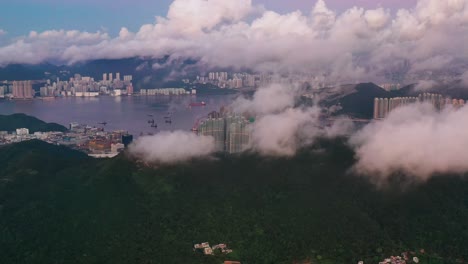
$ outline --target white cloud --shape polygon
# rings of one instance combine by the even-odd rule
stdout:
[[[423,92],[431,89],[440,84],[435,81],[431,80],[420,80],[416,85],[414,88],[414,90],[418,91],[422,91]]]
[[[136,33],[123,27],[118,36],[113,38],[102,32],[90,33],[86,32],[55,30],[31,33],[8,44],[0,47],[0,65],[11,63],[35,63],[48,60],[61,61],[70,63],[91,59],[104,58],[109,59],[140,56],[161,57],[168,54],[176,58],[193,58],[208,66],[251,68],[255,70],[282,72],[298,71],[313,72],[339,81],[372,80],[382,72],[404,60],[408,61],[413,65],[413,72],[438,69],[443,70],[450,66],[453,58],[468,63],[468,51],[464,45],[468,40],[468,0],[420,0],[413,9],[400,9],[394,17],[386,9],[367,10],[355,7],[338,14],[328,9],[324,0],[318,0],[308,15],[298,11],[282,14],[254,6],[250,0],[229,1],[219,0],[175,0],[171,5],[166,17],[158,17],[154,24],[143,25]]]
[[[296,86],[285,86],[276,83],[266,87],[260,87],[255,93],[252,99],[248,99],[241,97],[237,99],[232,105],[235,111],[241,113],[245,112],[249,112],[262,115],[263,114],[275,113],[283,111],[288,108],[294,107],[298,94],[299,88]]]
[[[387,25],[390,20],[390,14],[388,10],[384,10],[383,8],[378,8],[380,9],[372,10],[368,10],[366,11],[364,16],[369,27],[373,29],[378,30],[383,28]]]
[[[215,146],[214,137],[198,136],[193,133],[182,131],[176,131],[174,132],[162,132],[155,135],[142,137],[130,146],[130,153],[143,160],[148,162],[171,163],[183,162],[195,158],[203,158],[208,156],[215,151]]]
[[[237,99],[231,106],[234,111],[240,113],[247,112],[257,117],[255,122],[251,126],[251,136],[250,149],[263,155],[272,156],[289,156],[293,155],[301,148],[310,145],[319,137],[336,137],[349,133],[353,127],[352,122],[345,118],[333,123],[332,126],[327,126],[320,120],[321,110],[318,106],[308,107],[297,107],[296,104],[301,91],[297,86],[278,84],[274,84],[269,86],[258,89],[251,99],[243,98]]]
[[[450,108],[438,113],[431,105],[416,104],[393,111],[387,119],[368,125],[350,140],[356,148],[358,163],[354,166],[357,172],[368,175],[378,182],[384,181],[394,173],[401,172],[416,179],[423,181],[438,173],[445,174],[449,173],[458,174],[468,172],[468,164],[465,160],[468,156],[468,138],[466,134],[468,127],[468,106],[457,110]]]
[[[276,114],[271,114],[263,116],[257,119],[252,128],[252,148],[264,155],[272,155],[289,156],[294,155],[299,148],[305,145],[318,136],[320,131],[318,119],[319,113],[319,108],[303,109],[297,109],[289,108],[283,112]]]

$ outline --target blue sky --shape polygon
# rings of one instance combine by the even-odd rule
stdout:
[[[115,36],[122,26],[134,31],[138,30],[141,25],[155,22],[155,16],[164,16],[172,0],[2,0],[0,20],[0,28],[8,33],[2,37],[12,38],[16,36],[28,34],[31,30],[40,31],[55,29],[75,30],[94,32],[100,30],[104,30]],[[382,7],[394,9],[402,7],[413,7],[416,0],[326,0],[329,7],[339,12],[355,5],[367,7]],[[316,0],[254,0],[254,4],[263,4],[269,9],[279,12],[286,12],[300,9],[306,11],[310,10],[314,4]]]

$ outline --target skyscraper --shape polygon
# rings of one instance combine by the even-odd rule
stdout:
[[[214,138],[215,142],[215,150],[219,152],[223,152],[225,149],[225,122],[224,118],[208,118],[208,119],[200,123],[198,129],[198,134],[200,135],[207,136],[211,136]]]
[[[376,98],[374,100],[374,115],[373,113],[374,119],[378,119],[380,118],[379,111],[379,100],[380,99]]]
[[[13,97],[17,99],[29,99],[33,98],[33,93],[32,82],[30,81],[14,81],[13,84]]]
[[[113,74],[111,73],[108,74],[109,78],[109,82],[110,80],[112,83],[113,79]]]
[[[107,75],[105,72],[103,75],[103,81],[107,81]]]
[[[250,131],[248,127],[248,121],[244,117],[236,115],[222,116],[221,113],[216,112],[212,112],[207,119],[201,122],[197,127],[198,135],[211,136],[215,139],[215,147],[217,152],[238,153],[246,149],[250,141]]]
[[[225,151],[232,154],[235,153],[239,153],[243,151],[248,147],[250,140],[250,131],[248,127],[248,123],[243,116],[232,116],[226,118],[226,147]]]
[[[120,81],[120,73],[118,73],[120,72],[116,73],[116,80]]]
[[[132,84],[128,84],[126,88],[127,92],[128,95],[132,95],[134,92],[134,90]]]

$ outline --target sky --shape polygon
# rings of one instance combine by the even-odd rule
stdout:
[[[117,35],[122,26],[136,32],[143,24],[154,23],[156,16],[164,16],[168,10],[172,0],[66,0],[2,0],[0,22],[0,38],[13,38],[18,36],[27,35],[31,31],[39,32],[54,29],[75,30],[93,32],[99,31]],[[412,8],[417,0],[326,0],[327,5],[331,9],[339,12],[354,6],[369,8],[383,7],[395,10],[402,8]],[[312,0],[253,0],[254,4],[264,5],[267,9],[282,13],[298,10],[308,13],[313,7],[316,1]]]
[[[0,22],[0,67],[17,63],[34,64],[44,62],[68,64],[98,59],[117,59],[137,57],[159,58],[169,56],[168,63],[174,63],[190,59],[197,61],[197,66],[204,70],[217,68],[248,69],[259,72],[302,72],[314,74],[317,82],[346,83],[389,79],[405,83],[442,80],[468,75],[468,50],[465,44],[468,40],[468,0],[306,0],[131,0],[15,0],[2,0]],[[158,69],[166,65],[152,65]]]

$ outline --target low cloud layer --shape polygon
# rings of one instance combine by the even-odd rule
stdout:
[[[233,102],[232,107],[235,112],[242,113],[247,112],[252,113],[259,115],[281,112],[288,108],[294,107],[300,91],[299,87],[294,85],[283,85],[275,83],[265,87],[260,87],[255,93],[252,98],[239,97]]]
[[[302,92],[298,86],[290,85],[273,84],[269,86],[258,89],[251,99],[243,98],[238,99],[233,103],[231,108],[240,113],[247,112],[256,116],[256,122],[250,126],[251,136],[250,149],[263,155],[272,156],[292,156],[301,148],[311,144],[319,137],[334,137],[349,133],[353,126],[351,121],[347,119],[342,119],[336,122],[331,126],[326,126],[324,121],[321,118],[321,109],[316,106],[308,107],[296,106],[297,100]]]
[[[147,162],[169,163],[173,163],[187,161],[194,158],[201,158],[209,156],[210,154],[214,152],[215,146],[214,138],[202,136],[198,136],[192,133],[183,131],[177,131],[173,132],[161,132],[153,136],[147,136],[137,139],[135,143],[130,146],[130,153],[139,158]]]
[[[298,150],[311,144],[317,139],[325,137],[332,138],[345,135],[350,136],[349,143],[354,148],[357,162],[352,169],[358,174],[369,176],[374,182],[384,182],[394,174],[401,173],[419,181],[424,181],[435,175],[442,174],[462,174],[468,172],[468,138],[465,133],[468,129],[468,106],[457,109],[451,107],[439,112],[429,104],[415,104],[396,109],[384,120],[374,121],[360,130],[356,131],[351,121],[345,118],[339,118],[331,125],[321,117],[321,109],[316,106],[308,107],[295,107],[295,100],[300,92],[295,88],[279,85],[272,85],[261,89],[250,99],[239,99],[232,104],[231,109],[245,109],[256,116],[256,121],[250,125],[251,133],[250,145],[247,151],[253,151],[265,156],[294,156]],[[172,163],[206,157],[216,151],[213,137],[201,137],[189,132],[177,131],[175,132],[162,132],[154,136],[140,138],[130,148],[131,153],[148,162]],[[289,91],[286,95],[283,91]]]
[[[422,181],[426,180],[435,174],[459,174],[468,172],[468,138],[465,133],[468,129],[468,107],[464,107],[458,110],[451,108],[438,113],[431,105],[417,104],[398,109],[391,113],[387,119],[370,124],[353,136],[351,142],[355,147],[358,161],[355,167],[356,172],[367,175],[377,180],[384,180],[395,173],[401,172]]]
[[[296,107],[295,103],[301,91],[295,86],[274,84],[259,89],[251,99],[240,98],[233,102],[229,108],[238,113],[248,113],[256,117],[256,121],[250,125],[251,139],[247,151],[253,151],[265,156],[292,156],[301,148],[310,145],[319,137],[337,137],[351,132],[353,128],[352,122],[345,118],[333,123],[332,126],[328,126],[320,119],[321,109],[317,107]],[[197,136],[193,133],[181,131],[162,132],[153,136],[140,137],[130,148],[130,153],[139,158],[148,162],[171,163],[181,162],[196,158],[206,157],[215,152],[215,143],[213,137]]]
[[[251,0],[174,0],[166,16],[157,18],[154,24],[143,25],[136,33],[122,27],[119,36],[113,37],[104,32],[88,32],[53,30],[42,32],[32,32],[27,36],[15,39],[10,43],[0,47],[0,66],[12,63],[36,63],[46,61],[58,61],[69,63],[92,59],[113,59],[138,56],[161,57],[168,54],[173,58],[196,58],[200,64],[217,67],[251,68],[255,70],[280,72],[299,71],[311,72],[337,80],[367,81],[379,77],[409,63],[411,73],[444,70],[453,64],[455,70],[461,69],[459,65],[467,66],[468,54],[465,43],[468,39],[468,0],[419,0],[415,8],[399,10],[395,13],[383,8],[372,10],[354,7],[339,14],[329,9],[324,0],[318,0],[309,13],[297,11],[281,14],[253,4]]]

